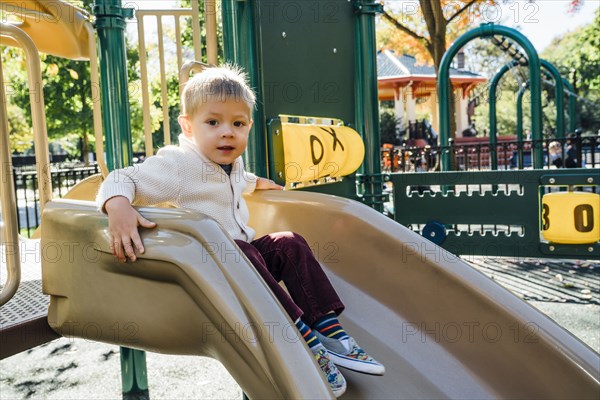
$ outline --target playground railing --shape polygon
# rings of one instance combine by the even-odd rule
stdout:
[[[201,28],[204,23],[206,30],[206,50],[208,64],[217,64],[217,30],[215,0],[204,1],[205,20],[200,21],[199,0],[191,0],[191,8],[171,9],[158,9],[136,10],[135,14],[137,26],[138,44],[139,54],[143,118],[143,122],[146,156],[151,156],[154,152],[150,106],[151,101],[149,83],[150,79],[148,57],[150,53],[146,44],[146,37],[154,33],[158,48],[158,63],[160,78],[160,101],[162,112],[162,122],[164,142],[165,145],[171,144],[171,135],[168,84],[171,75],[177,76],[178,71],[182,69],[185,59],[202,60]],[[170,72],[168,68],[169,57],[164,39],[169,37],[164,32],[170,26],[168,20],[173,20],[174,34],[175,56],[177,63],[177,69]],[[192,49],[185,49],[181,22],[183,18],[184,24],[191,19]],[[156,30],[146,28],[146,22],[156,24]],[[179,96],[183,85],[179,84]]]
[[[1,191],[2,214],[5,221],[2,231],[3,242],[15,246],[18,240],[17,213],[9,206],[15,202],[13,196],[14,190],[12,181],[10,177],[12,173],[7,115],[6,108],[7,101],[4,86],[4,78],[1,59],[0,62],[0,100],[2,104],[2,115],[0,123],[2,153],[0,153],[0,163],[2,167]],[[52,186],[47,169],[49,165],[49,155],[43,93],[31,90],[30,95],[32,126],[34,137],[34,144],[36,151],[36,168],[38,176],[42,177],[39,187],[39,207],[41,212],[47,202],[52,199]],[[41,62],[37,48],[29,36],[18,27],[0,22],[0,36],[13,40],[25,53],[28,81],[32,87],[42,87]],[[0,305],[4,304],[15,294],[20,282],[20,263],[18,251],[12,251],[7,258],[7,280],[0,294]]]
[[[382,149],[382,169],[386,172],[422,172],[436,170],[439,160],[439,156],[444,152],[451,155],[453,171],[476,171],[491,170],[491,155],[489,143],[479,143],[457,144],[451,142],[449,146],[403,146]],[[544,139],[540,141],[544,156],[543,165],[545,169],[566,167],[571,168],[600,168],[600,135],[596,136],[554,139]],[[534,141],[506,141],[497,143],[496,150],[499,170],[532,168],[532,157],[531,149]],[[550,145],[554,142],[558,143],[556,152],[551,155],[549,151]]]
[[[30,238],[34,230],[40,225],[41,217],[39,192],[38,188],[39,182],[37,171],[27,168],[15,168],[13,171],[13,179],[15,199],[15,204],[17,215],[17,225],[20,233],[24,236]],[[74,186],[79,182],[90,176],[100,173],[101,169],[97,163],[90,166],[66,167],[59,164],[50,167],[50,179],[52,183],[53,193],[53,197],[62,197]]]

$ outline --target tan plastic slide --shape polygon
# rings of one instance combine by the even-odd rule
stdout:
[[[343,370],[349,384],[344,399],[416,399],[446,398],[465,399],[506,398],[599,399],[600,356],[548,318],[448,252],[370,208],[351,200],[312,193],[267,191],[246,196],[252,215],[251,223],[259,235],[287,229],[304,235],[348,308],[340,317],[349,332],[374,356],[386,365],[386,376],[376,377]],[[165,353],[209,355],[221,361],[250,398],[328,398],[332,396],[307,348],[294,334],[285,312],[227,235],[214,221],[197,213],[170,209],[140,209],[145,216],[158,223],[157,229],[143,231],[147,251],[137,263],[117,264],[108,251],[106,217],[97,212],[93,203],[64,200],[49,203],[42,219],[43,290],[51,296],[49,323],[61,334]]]
[[[33,41],[40,52],[60,57],[78,60],[89,60],[89,38],[90,32],[86,26],[90,19],[89,15],[86,11],[71,4],[66,1],[50,0],[0,0],[0,8],[6,15],[10,15],[8,21],[26,33]],[[1,37],[0,44],[15,47],[20,47],[18,43],[7,37]]]

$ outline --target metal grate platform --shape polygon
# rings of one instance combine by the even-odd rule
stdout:
[[[42,285],[41,280],[35,280],[31,281],[22,281],[14,297],[8,302],[0,308],[0,330],[10,326],[20,324],[35,318],[47,316],[47,312],[49,303],[49,296],[42,295]]]
[[[0,328],[4,329],[8,326],[19,324],[34,318],[47,315],[47,311],[50,297],[42,294],[41,271],[41,260],[39,254],[40,242],[37,240],[29,240],[21,239],[19,243],[21,254],[21,282],[15,296],[0,308]],[[0,248],[0,264],[2,279],[1,285],[5,283],[6,275],[6,256],[3,248]]]
[[[14,296],[7,303],[0,307],[0,359],[60,337],[48,326],[47,316],[49,301],[49,296],[42,294],[41,267],[41,261],[39,255],[39,241],[35,240],[21,240],[19,244],[22,253],[21,264],[21,281],[18,289]],[[3,248],[0,248],[0,264],[2,279],[2,283],[5,283],[6,275],[6,258]]]

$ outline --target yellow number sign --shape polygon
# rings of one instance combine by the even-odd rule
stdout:
[[[285,178],[287,182],[301,182],[319,179],[325,177],[339,177],[349,175],[358,169],[364,159],[365,147],[359,134],[349,127],[339,126],[296,124],[282,123],[285,172]]]
[[[596,242],[600,240],[600,195],[592,193],[580,192],[562,192],[560,193],[551,193],[547,194],[542,197],[542,212],[541,216],[542,228],[542,234],[545,240],[556,243],[569,244],[584,244]]]

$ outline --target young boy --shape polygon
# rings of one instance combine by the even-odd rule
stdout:
[[[296,325],[315,357],[336,396],[343,394],[346,388],[345,380],[335,364],[357,371],[382,376],[386,368],[363,351],[344,330],[337,319],[344,306],[303,237],[290,232],[274,233],[255,240],[255,231],[247,225],[249,213],[242,194],[257,189],[283,189],[278,184],[245,171],[241,155],[245,151],[252,122],[251,116],[255,103],[255,95],[246,82],[245,75],[237,68],[226,66],[218,68],[209,68],[196,75],[186,84],[182,94],[182,114],[178,120],[183,133],[179,138],[179,146],[166,146],[140,164],[110,173],[103,183],[97,197],[99,208],[108,214],[109,232],[112,252],[121,262],[136,261],[136,251],[143,254],[144,248],[137,227],[154,228],[156,224],[145,219],[133,208],[132,204],[148,206],[167,203],[173,206],[196,210],[216,219],[232,237],[271,289]],[[290,295],[279,285],[278,281],[284,281]]]

